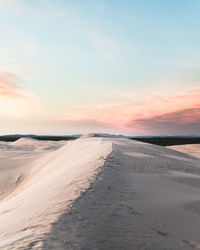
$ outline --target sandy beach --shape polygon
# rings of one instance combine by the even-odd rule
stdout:
[[[190,145],[190,152],[177,148],[189,146],[175,146],[168,148],[122,138],[108,138],[87,136],[76,140],[65,142],[38,141],[31,139],[20,139],[14,143],[0,142],[0,149],[0,249],[83,249],[87,250],[102,249],[194,249],[200,249],[199,233],[200,229],[200,158],[198,158],[197,146],[193,145],[196,149],[194,157]]]

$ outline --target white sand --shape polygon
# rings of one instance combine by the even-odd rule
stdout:
[[[187,144],[185,145],[170,146],[167,148],[170,148],[184,153],[193,155],[194,156],[200,158],[200,144]]]
[[[7,249],[14,247],[19,248],[23,246],[29,248],[29,244],[34,241],[39,241],[35,249],[38,249],[43,234],[50,229],[50,224],[55,221],[62,212],[69,206],[72,201],[79,196],[81,192],[89,187],[89,182],[94,179],[99,167],[103,164],[105,157],[111,152],[112,147],[110,142],[104,143],[99,139],[92,138],[88,140],[80,140],[69,142],[66,145],[55,151],[39,157],[32,162],[24,164],[20,161],[16,161],[16,167],[13,163],[14,173],[9,166],[9,159],[7,162],[10,172],[5,166],[1,169],[1,179],[3,176],[2,189],[9,194],[0,202],[0,247]],[[22,139],[19,144],[16,144],[21,146]],[[12,189],[12,193],[9,192]]]
[[[200,159],[166,148],[126,139],[114,138],[95,138],[87,136],[67,143],[63,146],[58,142],[46,142],[49,146],[45,148],[44,142],[22,140],[12,144],[0,143],[0,198],[0,249],[85,249],[89,250],[102,249],[190,249],[199,248],[200,244],[199,232],[200,228]]]
[[[39,141],[35,139],[31,138],[21,138],[13,142],[11,142],[11,145],[23,146],[27,146],[31,145],[29,146],[38,145],[36,146],[40,145],[41,142],[44,142],[45,144],[45,141]]]

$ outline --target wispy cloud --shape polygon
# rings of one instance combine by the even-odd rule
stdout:
[[[43,109],[40,101],[36,95],[22,87],[22,86],[23,85],[18,83],[22,81],[21,77],[19,77],[14,73],[6,71],[0,71],[0,113],[1,119],[9,120],[8,119],[7,117],[21,117],[19,118],[34,116],[42,111]]]
[[[24,90],[21,86],[16,83],[17,80],[19,80],[15,74],[7,72],[2,72],[1,70],[0,75],[0,97],[3,98],[10,98],[27,100],[32,101],[36,101],[36,97],[32,94]]]
[[[0,0],[0,7],[8,7],[15,8],[19,8],[20,4],[20,1],[18,0]]]
[[[104,59],[104,61],[110,65],[114,66],[118,63],[119,56],[123,53],[121,53],[126,47],[121,38],[112,36],[106,26],[110,23],[110,19],[95,19],[93,16],[92,18],[89,16],[85,18],[82,17],[79,12],[76,8],[69,8],[70,12],[67,7],[65,10],[47,1],[45,4],[45,13],[51,15],[63,18],[63,27],[68,29],[68,32],[71,32],[72,36],[79,36],[84,42],[87,41],[91,49],[95,51],[98,55]],[[95,2],[95,1],[91,4],[94,6],[99,6],[101,2]],[[129,52],[130,54],[130,47]]]

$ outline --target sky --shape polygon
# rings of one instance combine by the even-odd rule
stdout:
[[[200,17],[200,0],[68,0],[0,0],[0,134],[32,133],[37,134],[74,134],[96,132],[130,135],[200,135]]]

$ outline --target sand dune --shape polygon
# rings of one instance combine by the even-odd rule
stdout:
[[[35,249],[38,249],[42,235],[50,228],[50,224],[55,221],[58,216],[69,206],[72,201],[79,196],[80,192],[88,188],[90,179],[93,179],[98,168],[103,164],[104,159],[111,150],[111,143],[102,144],[101,141],[93,138],[91,142],[86,140],[72,141],[56,151],[50,153],[39,157],[22,168],[12,178],[15,189],[0,202],[0,247],[11,248],[28,247],[34,241],[39,241]],[[12,183],[8,181],[3,185],[8,187]]]
[[[31,138],[22,138],[18,139],[18,140],[11,143],[13,145],[23,146],[28,145],[29,147],[29,145],[31,146],[36,145],[40,145],[41,142],[35,139]],[[45,144],[45,141],[44,142]]]
[[[41,142],[30,140],[20,140],[13,145],[1,144],[0,159],[1,184],[0,217],[0,249],[7,249],[102,249],[194,249],[200,246],[199,234],[200,226],[200,159],[193,156],[170,149],[136,141],[132,141],[124,138],[96,138],[91,135],[67,143],[63,146],[57,142],[43,142],[49,145],[44,151],[45,144],[41,146]],[[13,154],[14,148],[19,149],[18,155]],[[19,157],[20,153],[27,157]],[[52,146],[51,150],[46,149]],[[38,151],[34,149],[38,146]],[[12,158],[8,158],[9,153]]]
[[[186,144],[188,145],[183,145],[171,146],[167,147],[181,152],[192,155],[196,157],[200,158],[200,144]]]
[[[27,152],[28,150],[31,151],[42,151],[55,150],[64,145],[68,142],[64,141],[46,141],[38,140],[31,138],[21,138],[14,142],[9,143],[11,144],[9,145],[14,148],[12,149],[21,150]]]

